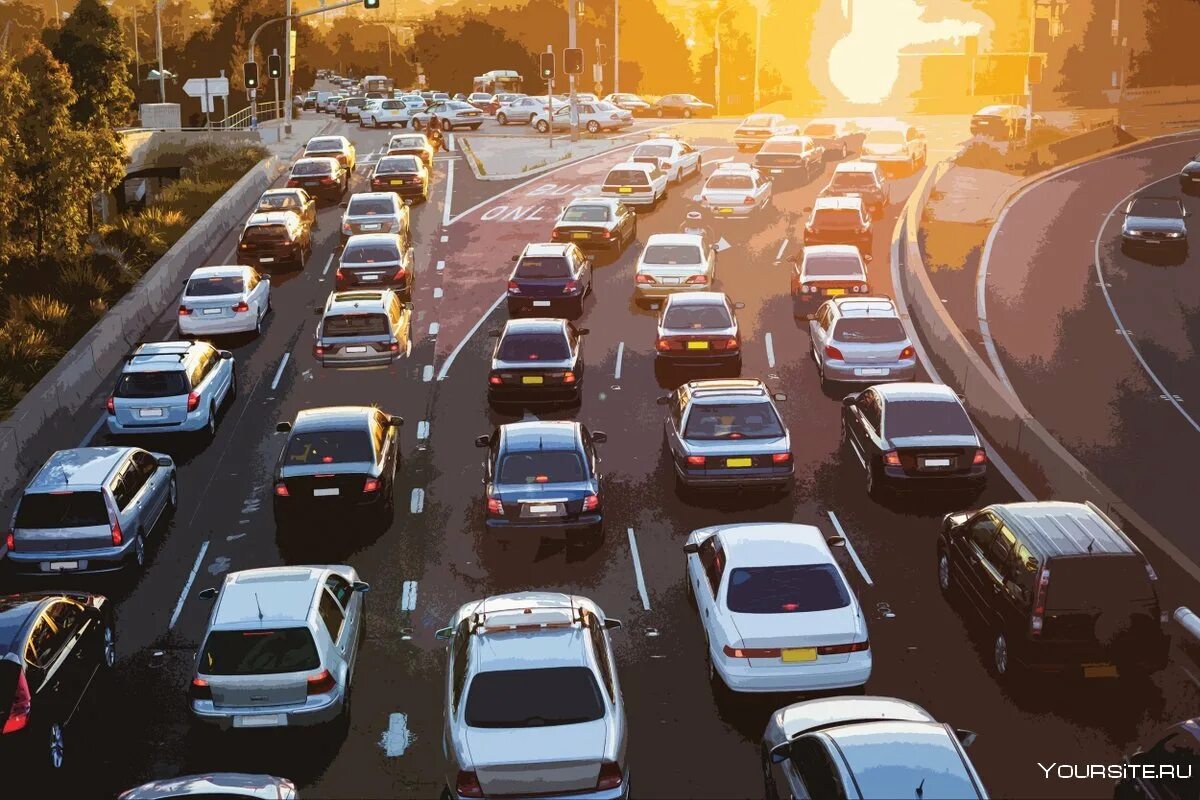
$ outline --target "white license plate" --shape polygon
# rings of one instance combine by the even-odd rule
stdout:
[[[889,369],[885,368],[864,368],[860,369],[856,369],[854,374],[861,376],[884,376],[889,373]]]
[[[534,300],[532,305],[536,307],[549,307],[552,303],[548,300]]]
[[[267,714],[262,715],[256,715],[234,716],[234,727],[239,728],[270,727],[275,727],[286,726],[287,722],[286,714]]]
[[[267,263],[275,261],[274,257],[262,257],[258,260],[262,263]]]
[[[947,458],[942,459],[924,459],[922,463],[923,467],[949,467],[951,464],[951,460]]]
[[[378,281],[380,277],[379,274],[366,274],[359,276],[360,280],[365,282],[369,282]]]
[[[303,183],[306,186],[317,186],[319,185],[319,181],[307,181]]]
[[[340,493],[340,489],[336,487],[331,488],[318,488],[313,490],[313,496],[317,497],[326,496],[338,496]]]
[[[222,309],[218,308],[206,308],[201,312],[205,315],[216,315],[222,313]]]
[[[550,504],[538,504],[529,506],[530,513],[545,514],[554,513],[557,509],[556,505]]]
[[[365,346],[348,346],[345,352],[354,354],[361,353],[366,353],[368,348]]]
[[[771,169],[770,172],[772,174],[780,174],[784,171],[781,169]]]
[[[365,224],[361,226],[363,230],[368,230],[372,231],[379,230],[382,226],[379,224]]]
[[[164,416],[164,410],[161,408],[144,408],[139,410],[139,417],[144,418],[160,418]]]
[[[53,572],[58,571],[67,571],[79,569],[79,561],[62,561],[60,562],[50,562],[46,565],[46,569]]]
[[[660,279],[660,282],[665,285],[678,285],[682,283],[682,279],[678,277],[665,277]]]
[[[1196,176],[1198,177],[1193,177],[1190,179],[1194,182],[1200,182],[1200,176]]]

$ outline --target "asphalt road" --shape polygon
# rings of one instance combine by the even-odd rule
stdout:
[[[589,374],[578,418],[610,435],[601,452],[606,483],[606,540],[587,552],[539,541],[501,551],[482,536],[481,470],[473,437],[513,418],[493,415],[483,399],[489,328],[502,324],[504,309],[487,310],[502,288],[514,246],[546,236],[553,213],[504,221],[487,213],[520,195],[559,204],[571,195],[540,187],[581,186],[621,154],[610,154],[511,188],[478,208],[445,196],[450,161],[439,160],[431,201],[413,209],[417,251],[415,344],[411,357],[384,371],[324,371],[311,358],[312,310],[330,291],[340,209],[322,209],[315,253],[305,271],[274,283],[273,312],[260,339],[232,342],[242,389],[208,448],[154,438],[142,444],[174,453],[180,464],[180,509],[136,587],[95,582],[117,600],[119,662],[113,686],[92,694],[67,744],[77,777],[55,791],[62,796],[105,797],[150,778],[217,770],[264,772],[292,778],[305,798],[432,798],[440,792],[444,650],[432,635],[464,601],[500,592],[536,588],[579,592],[626,622],[614,639],[629,724],[631,782],[638,797],[750,797],[762,792],[757,743],[768,714],[794,697],[754,697],[716,704],[706,678],[701,627],[685,599],[682,542],[695,527],[731,521],[791,521],[815,524],[833,535],[835,518],[852,546],[838,555],[869,617],[875,665],[868,692],[914,700],[945,722],[980,733],[970,754],[994,797],[1096,796],[1110,791],[1103,782],[1047,782],[1036,763],[1109,763],[1158,725],[1191,715],[1197,691],[1175,665],[1143,684],[1034,685],[1012,693],[990,677],[986,638],[944,602],[935,584],[934,538],[945,503],[880,505],[868,500],[858,462],[838,446],[838,398],[822,393],[807,352],[807,330],[791,318],[787,268],[777,257],[793,251],[804,209],[828,176],[777,194],[763,216],[720,229],[732,247],[720,254],[719,283],[744,309],[740,314],[745,350],[743,375],[760,377],[787,397],[781,409],[792,433],[797,467],[795,491],[776,503],[749,496],[685,503],[676,496],[660,450],[662,410],[653,401],[665,388],[653,369],[653,315],[631,303],[634,248],[595,269],[596,291],[584,314]],[[356,675],[352,724],[344,742],[304,730],[229,735],[212,748],[189,738],[184,691],[210,606],[197,593],[231,571],[281,563],[350,562],[369,583],[366,640]],[[284,438],[273,427],[304,407],[373,403],[406,417],[397,517],[385,532],[369,532],[343,520],[314,520],[301,535],[277,535],[270,512],[270,471]],[[876,289],[890,293],[888,246],[899,205],[917,176],[902,176],[876,238],[870,276]],[[639,218],[639,238],[677,229],[696,183],[673,188],[662,207]],[[62,447],[107,440],[94,426],[103,411],[103,394],[96,396],[96,414],[64,433]],[[705,149],[706,173],[719,158],[744,159],[719,135],[694,138]],[[340,127],[365,155],[379,150],[390,133]],[[1016,493],[995,475],[980,503],[1016,500]],[[212,264],[233,261],[233,233],[215,248]],[[175,336],[171,309],[150,334],[157,339]],[[401,608],[402,586],[416,581],[415,608]]]

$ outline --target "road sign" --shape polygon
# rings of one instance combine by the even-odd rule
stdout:
[[[601,65],[597,63],[598,64],[593,64],[593,81],[600,83],[603,79],[603,69]]]
[[[194,78],[184,82],[183,91],[190,97],[201,97],[208,96],[212,97],[229,96],[229,79],[225,77],[217,78]]]

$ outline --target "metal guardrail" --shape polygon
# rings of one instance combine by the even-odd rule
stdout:
[[[252,129],[254,121],[259,124],[265,121],[270,121],[282,117],[283,113],[285,100],[281,100],[277,103],[273,101],[260,103],[256,107],[247,107],[219,121],[214,121],[211,127],[226,129]],[[256,115],[251,112],[257,111]]]

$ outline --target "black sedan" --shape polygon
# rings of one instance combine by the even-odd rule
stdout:
[[[403,198],[416,198],[423,202],[428,199],[430,178],[429,171],[419,157],[411,155],[404,156],[385,156],[376,163],[370,179],[371,191],[391,191]]]
[[[391,521],[394,511],[395,478],[400,466],[399,431],[404,419],[371,407],[343,406],[301,410],[292,423],[280,422],[275,431],[289,434],[275,467],[273,507],[276,526],[281,529],[314,513],[325,512],[342,515],[347,511],[365,511],[384,524]]]
[[[1186,194],[1200,193],[1200,154],[1192,158],[1181,170],[1179,175],[1180,189]]]
[[[97,685],[97,674],[112,670],[116,660],[114,615],[111,606],[103,596],[80,592],[8,594],[0,602],[0,761],[60,774],[68,764],[73,751],[72,724],[82,716],[77,713],[89,688]]]
[[[510,405],[539,406],[580,405],[585,367],[583,355],[582,340],[589,330],[576,328],[566,320],[549,318],[509,320],[502,331],[492,331],[490,335],[498,339],[492,358],[488,381],[488,400],[496,408]]]
[[[576,421],[530,421],[500,425],[492,434],[479,436],[475,445],[488,450],[484,477],[486,510],[485,523],[488,534],[508,542],[515,536],[537,536],[562,535],[568,538],[599,539],[602,535],[602,493],[596,444],[604,443],[608,438],[602,431],[590,432],[586,426]]]
[[[1121,247],[1123,252],[1146,254],[1158,251],[1169,251],[1186,254],[1188,250],[1187,233],[1185,219],[1189,214],[1181,201],[1175,198],[1143,196],[1131,200],[1125,208],[1121,234]]]
[[[897,490],[936,490],[981,492],[985,486],[988,460],[977,432],[961,402],[950,388],[939,384],[907,382],[872,387],[860,393],[848,395],[843,399],[842,430],[843,439],[865,470],[867,494],[878,499],[885,488]]]
[[[545,316],[563,314],[576,318],[582,315],[584,300],[593,290],[592,259],[584,254],[576,244],[538,243],[526,245],[521,255],[512,256],[515,264],[507,285],[507,308],[512,317],[525,311]]]
[[[713,104],[703,102],[693,95],[687,94],[671,94],[662,97],[653,104],[650,113],[658,117],[680,117],[684,118],[703,117],[712,117],[716,111]]]

